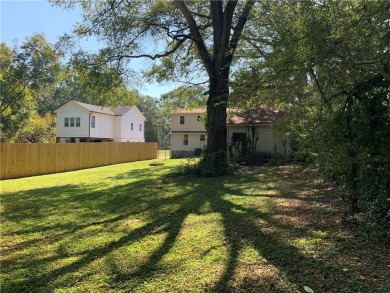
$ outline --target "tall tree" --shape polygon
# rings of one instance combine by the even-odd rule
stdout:
[[[105,62],[116,62],[119,68],[126,59],[145,57],[155,60],[161,58],[160,65],[169,69],[180,67],[183,76],[193,71],[199,62],[208,78],[207,123],[208,140],[205,159],[216,172],[215,174],[227,172],[226,111],[229,96],[229,81],[234,57],[246,23],[255,1],[247,1],[243,3],[231,0],[225,1],[128,1],[111,0],[113,1],[76,1],[82,6],[84,13],[84,22],[75,31],[78,36],[97,36],[108,42],[108,48],[101,51]],[[70,7],[74,2],[57,0],[52,2]],[[170,71],[165,71],[166,78],[170,76]],[[154,42],[154,46],[149,45]]]
[[[166,122],[162,115],[161,109],[159,108],[158,101],[152,97],[145,95],[139,95],[137,105],[145,117],[146,118],[145,127],[145,142],[158,142],[161,146],[161,134],[164,130],[164,126],[166,126],[165,122]]]
[[[41,100],[41,94],[43,89],[53,84],[59,70],[59,57],[51,45],[47,43],[43,35],[36,34],[26,39],[20,47],[9,48],[6,43],[0,43],[0,61],[1,71],[0,75],[1,81],[0,104],[1,124],[1,137],[2,141],[10,141],[16,133],[19,128],[27,121],[29,114],[35,107],[36,101]]]

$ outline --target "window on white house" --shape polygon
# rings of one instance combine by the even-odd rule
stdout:
[[[142,124],[139,124],[139,131],[142,131]]]
[[[130,124],[130,129],[133,130],[133,123]]]
[[[69,127],[69,118],[64,118],[64,127]]]
[[[70,118],[70,127],[74,127],[75,125],[75,118]]]
[[[91,128],[95,128],[95,116],[91,116]]]
[[[201,120],[201,116],[197,116],[197,121],[200,122]]]
[[[185,133],[183,141],[183,145],[188,145],[189,144],[188,135],[186,134]]]
[[[203,142],[205,141],[205,136],[206,135],[202,134],[200,136],[200,141],[204,141]]]
[[[244,143],[246,140],[246,133],[238,133],[234,132],[232,136],[232,142],[235,143]]]
[[[76,127],[80,127],[80,118],[76,118]]]
[[[180,116],[180,124],[185,124],[185,117],[184,116]]]

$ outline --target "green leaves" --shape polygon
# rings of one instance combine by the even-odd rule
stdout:
[[[12,141],[17,131],[26,123],[31,111],[35,108],[36,102],[41,101],[45,98],[46,93],[50,92],[50,88],[57,79],[60,68],[59,56],[50,44],[46,42],[44,36],[40,34],[35,34],[29,38],[19,47],[9,48],[6,43],[1,43],[0,52],[0,63],[2,71],[0,76],[1,80],[0,107],[0,114],[2,115],[1,126],[1,137],[2,141]]]
[[[27,125],[17,133],[17,142],[42,143],[55,142],[55,128],[56,124],[55,121],[55,117],[49,113],[42,117],[39,114],[35,113],[30,118]]]
[[[349,192],[346,202],[351,212],[359,210],[369,212],[386,230],[390,225],[389,215],[384,211],[389,209],[389,181],[382,174],[390,172],[388,138],[389,121],[390,63],[389,37],[390,25],[388,12],[390,8],[389,1],[355,1],[277,1],[266,3],[257,12],[257,21],[253,21],[253,30],[244,38],[254,47],[247,56],[249,65],[242,67],[236,77],[233,102],[239,106],[265,104],[284,109],[286,115],[281,130],[290,140],[299,158],[308,159],[318,165],[323,173],[345,187]]]

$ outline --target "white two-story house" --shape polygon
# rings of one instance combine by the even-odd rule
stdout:
[[[243,111],[228,109],[227,122],[227,144],[230,149],[235,152],[240,152],[244,145],[254,147],[256,152],[273,155],[288,156],[288,143],[282,138],[275,134],[274,129],[275,123],[281,118],[282,114],[280,111],[271,109],[266,107],[259,107],[259,108]],[[187,157],[196,155],[207,146],[207,135],[204,122],[206,111],[205,109],[179,109],[172,113],[171,150],[171,158]]]
[[[121,106],[114,108],[98,106],[75,101],[71,101],[54,111],[57,117],[56,134],[56,140],[58,143],[75,142],[106,142],[108,141],[123,142],[131,141],[136,142],[145,142],[144,129],[146,119],[136,106],[131,107],[127,106]]]

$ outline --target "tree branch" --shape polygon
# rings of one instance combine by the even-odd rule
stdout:
[[[184,1],[179,0],[175,0],[174,3],[176,6],[181,12],[186,20],[188,25],[190,29],[191,38],[195,43],[197,47],[200,56],[207,71],[210,77],[212,74],[212,65],[213,63],[211,58],[208,52],[203,39],[199,31],[195,21],[190,12]]]
[[[223,26],[222,37],[220,41],[218,57],[218,59],[216,63],[216,71],[218,72],[222,69],[222,65],[224,62],[226,55],[229,54],[229,43],[231,32],[233,15],[237,4],[237,0],[230,0],[227,4],[225,10],[223,14]]]
[[[317,87],[323,100],[323,101],[325,105],[328,101],[324,92],[323,91],[323,90],[315,73],[313,68],[311,67],[313,66],[309,66],[309,71],[312,76],[314,79]]]
[[[229,48],[229,53],[227,57],[227,64],[230,64],[233,58],[234,53],[236,49],[244,27],[250,12],[255,2],[250,0],[251,1],[247,1],[240,17],[239,18],[237,23],[234,29],[232,37],[230,41]]]
[[[193,15],[197,16],[201,18],[205,18],[206,19],[211,20],[211,16],[209,15],[207,15],[199,13],[193,11],[189,12]]]

